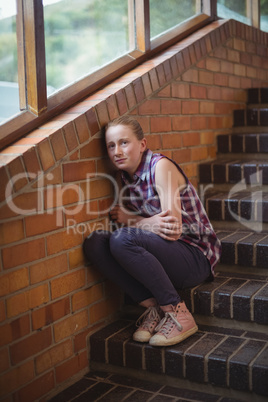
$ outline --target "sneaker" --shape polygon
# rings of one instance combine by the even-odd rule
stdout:
[[[155,329],[156,334],[151,337],[148,343],[153,346],[165,346],[174,345],[182,341],[193,334],[198,331],[198,328],[193,317],[187,308],[184,302],[180,302],[177,306],[174,306],[174,312],[166,312],[164,318],[160,322]]]
[[[140,316],[135,325],[139,327],[138,328],[133,335],[133,340],[137,341],[138,342],[148,342],[154,333],[155,332],[155,328],[159,323],[161,319],[160,315],[161,311],[159,307],[152,307],[154,306],[147,308],[145,312]]]

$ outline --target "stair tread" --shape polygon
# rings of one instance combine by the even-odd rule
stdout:
[[[268,335],[263,333],[219,327],[200,325],[198,332],[177,345],[166,347],[153,347],[148,344],[142,344],[132,340],[132,335],[135,329],[135,322],[131,320],[121,320],[121,329],[114,333],[114,324],[107,325],[105,333],[101,330],[90,336],[91,360],[97,362],[133,369],[142,370],[157,374],[164,374],[172,377],[181,378],[200,383],[208,383],[221,387],[229,387],[236,390],[245,391],[252,391],[262,395],[268,395],[267,381],[259,381],[268,375],[268,365],[267,361],[268,353]],[[107,351],[105,355],[97,352],[100,346]],[[250,365],[251,370],[247,369]]]

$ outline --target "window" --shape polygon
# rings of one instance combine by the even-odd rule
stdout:
[[[48,90],[50,94],[55,91],[93,72],[114,60],[131,51],[129,44],[128,19],[128,2],[120,0],[82,0],[78,1],[68,0],[43,0],[44,10],[45,41],[46,57],[46,71]]]
[[[219,17],[226,19],[234,19],[244,23],[250,25],[250,19],[248,7],[249,2],[246,0],[235,0],[237,1],[229,0],[218,0],[217,3],[217,13]]]
[[[198,13],[200,9],[196,0],[173,0],[169,1],[155,0],[150,0],[150,36],[152,39],[157,36],[170,29],[173,28],[189,18],[192,17]]]
[[[4,0],[0,0],[0,124],[11,117],[20,112],[19,101],[18,74],[17,51],[16,24],[16,0],[12,0],[8,1]]]
[[[266,32],[268,32],[268,0],[260,0],[260,29]]]

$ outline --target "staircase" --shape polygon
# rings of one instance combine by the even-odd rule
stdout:
[[[268,129],[268,89],[249,89],[247,110],[234,110],[233,134],[218,136],[218,160],[200,165],[200,193],[216,232],[222,243],[222,255],[215,280],[184,291],[180,293],[198,323],[199,331],[181,343],[172,347],[160,348],[134,342],[131,337],[135,329],[135,320],[141,311],[133,307],[127,305],[123,318],[94,333],[89,340],[91,368],[114,371],[154,379],[159,382],[187,389],[195,389],[206,393],[205,401],[266,401],[268,396]]]

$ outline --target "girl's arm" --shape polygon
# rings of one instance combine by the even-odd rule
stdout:
[[[156,186],[160,199],[162,212],[151,217],[145,218],[134,214],[121,207],[118,205],[114,207],[110,214],[113,220],[119,223],[127,225],[127,226],[136,227],[153,232],[167,240],[174,241],[178,240],[181,234],[181,217],[180,202],[179,189],[186,185],[185,179],[172,162],[165,158],[159,160],[156,166],[155,178]]]

